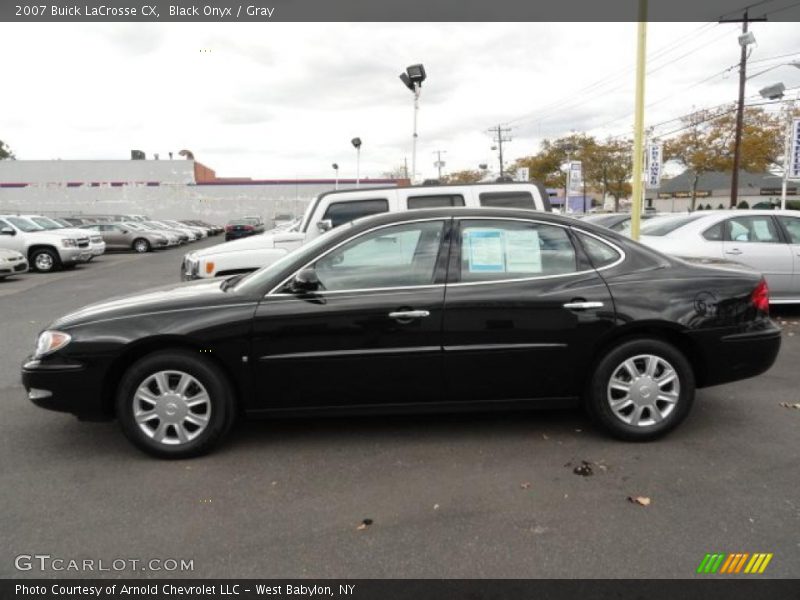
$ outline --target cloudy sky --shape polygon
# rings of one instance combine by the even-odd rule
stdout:
[[[421,177],[434,176],[434,150],[445,150],[446,171],[473,168],[484,161],[497,168],[488,127],[504,122],[513,127],[506,155],[510,159],[535,152],[541,139],[584,130],[601,136],[624,134],[632,130],[635,24],[406,24],[402,23],[352,24],[0,24],[4,50],[0,138],[10,145],[20,159],[126,159],[132,147],[162,156],[187,148],[219,175],[264,178],[332,177],[331,162],[339,162],[341,177],[355,176],[355,153],[348,140],[357,135],[363,139],[361,176],[377,177],[411,159],[412,96],[397,77],[407,64],[423,62],[430,77],[423,86],[419,123],[418,172]],[[668,121],[692,110],[736,99],[737,70],[724,71],[738,61],[737,25],[652,23],[648,30],[647,124],[663,123],[656,132],[667,133],[678,123]],[[750,74],[800,58],[800,36],[792,23],[756,23]],[[748,97],[767,84],[783,81],[788,89],[800,86],[800,69],[782,65],[748,82]]]

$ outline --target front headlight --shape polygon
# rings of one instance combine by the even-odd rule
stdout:
[[[64,247],[75,247],[77,246],[77,242],[73,239],[66,238],[61,240]]]
[[[64,332],[53,330],[48,330],[41,333],[38,339],[35,354],[37,359],[55,352],[69,344],[72,339],[70,335]]]

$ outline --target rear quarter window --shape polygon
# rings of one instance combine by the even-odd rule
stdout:
[[[599,268],[608,266],[618,261],[622,256],[619,251],[608,244],[594,237],[579,231],[577,231],[581,244],[588,255],[594,268]]]
[[[465,206],[464,197],[459,194],[444,194],[434,195],[430,195],[410,196],[407,200],[407,205],[408,209],[417,209],[458,206]]]

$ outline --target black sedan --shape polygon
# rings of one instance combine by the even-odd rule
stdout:
[[[228,222],[225,226],[225,240],[228,241],[259,234],[264,232],[263,224],[256,218],[247,218],[235,219]]]
[[[675,428],[690,412],[696,389],[758,375],[771,367],[780,348],[780,329],[768,318],[769,298],[765,282],[757,273],[688,263],[653,251],[609,230],[567,217],[521,210],[447,208],[383,214],[338,227],[260,271],[227,279],[174,285],[90,306],[55,321],[40,336],[35,353],[24,362],[21,378],[31,400],[41,407],[72,413],[85,420],[117,418],[133,444],[158,456],[183,457],[206,452],[226,434],[237,415],[251,416],[510,409],[583,404],[596,421],[617,438],[647,441]]]

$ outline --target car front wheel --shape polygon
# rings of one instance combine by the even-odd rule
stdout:
[[[125,436],[139,448],[153,455],[164,458],[188,458],[208,452],[227,433],[234,420],[234,404],[232,391],[225,375],[211,362],[184,350],[168,350],[152,354],[138,361],[126,372],[119,387],[116,404],[116,412]]]
[[[657,438],[673,429],[685,419],[690,410],[694,399],[695,385],[693,372],[685,356],[671,344],[655,339],[640,339],[625,342],[608,352],[598,364],[593,376],[587,398],[587,408],[592,418],[617,438],[633,441],[645,441]]]
[[[151,248],[150,244],[147,239],[139,238],[133,242],[133,248],[135,252],[140,253],[144,253],[149,252]]]
[[[30,255],[30,262],[38,272],[50,272],[58,269],[60,265],[60,260],[56,252],[47,248],[40,248],[32,251]]]

